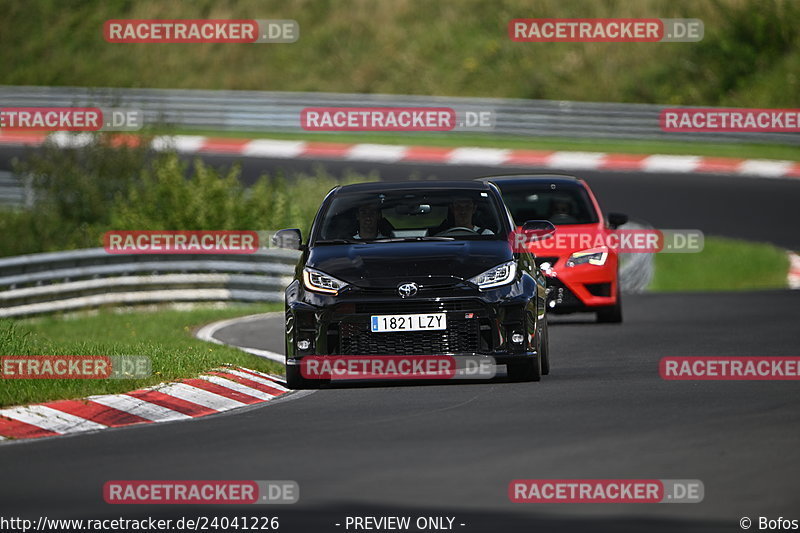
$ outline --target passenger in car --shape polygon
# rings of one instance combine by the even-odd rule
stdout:
[[[491,229],[477,225],[473,219],[477,210],[477,206],[472,198],[466,197],[457,197],[450,203],[448,219],[444,221],[438,226],[430,230],[429,234],[433,235],[457,228],[465,228],[482,235],[490,235],[495,233]]]

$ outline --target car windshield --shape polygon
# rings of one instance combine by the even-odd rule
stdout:
[[[497,207],[486,191],[449,189],[447,190],[416,191],[408,190],[363,193],[359,192],[337,194],[324,214],[319,232],[315,240],[316,244],[329,244],[366,241],[375,242],[395,242],[429,240],[486,239],[504,238]]]
[[[548,220],[555,225],[589,224],[598,222],[598,216],[584,188],[579,185],[565,185],[549,183],[542,183],[522,185],[499,184],[503,198],[516,223],[520,225],[529,220]]]

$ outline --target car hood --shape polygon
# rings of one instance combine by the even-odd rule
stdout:
[[[557,257],[570,255],[577,251],[592,248],[607,231],[602,224],[594,223],[592,224],[566,225],[557,225],[555,233],[549,238],[541,241],[528,243],[526,248],[538,257]]]
[[[356,286],[364,288],[393,288],[404,282],[415,282],[422,286],[430,287],[451,285],[472,277],[513,258],[510,244],[504,240],[457,240],[442,242],[413,242],[325,245],[317,246],[311,249],[306,265]]]

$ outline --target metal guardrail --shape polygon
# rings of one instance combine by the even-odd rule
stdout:
[[[17,206],[28,206],[32,205],[33,196],[32,190],[28,187],[16,176],[12,172],[6,171],[0,171],[0,207]]]
[[[285,250],[260,250],[253,254],[208,255],[202,254],[173,255],[168,254],[126,255],[108,254],[102,247],[73,251],[33,254],[0,259],[0,317],[16,317],[108,306],[178,302],[240,301],[246,302],[283,301],[283,290],[290,281],[298,256],[297,252]]]
[[[800,133],[741,132],[733,133],[671,133],[660,131],[659,112],[667,106],[643,104],[628,104],[538,100],[326,93],[144,89],[14,86],[0,86],[0,107],[114,106],[141,109],[148,123],[166,123],[190,128],[253,132],[276,131],[302,132],[299,116],[302,109],[311,106],[446,106],[461,111],[495,111],[495,133],[537,137],[560,137],[594,139],[654,139],[688,141],[768,143],[800,145]]]
[[[126,255],[108,254],[102,247],[70,251],[33,254],[0,259],[0,317],[18,317],[57,312],[66,312],[100,307],[180,302],[240,301],[244,302],[283,301],[285,287],[291,282],[299,252],[280,249],[260,250],[253,254],[188,254],[184,255],[162,254]],[[622,259],[621,282],[625,292],[642,292],[652,276],[652,258],[647,254],[633,254]]]

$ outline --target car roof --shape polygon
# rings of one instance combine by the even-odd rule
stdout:
[[[507,175],[489,176],[477,179],[480,181],[496,183],[501,189],[503,185],[515,185],[524,186],[534,184],[551,183],[563,186],[582,186],[584,182],[577,177],[565,174],[511,174]]]
[[[408,181],[388,182],[384,181],[378,182],[361,183],[341,186],[337,189],[337,193],[385,192],[396,190],[432,190],[436,189],[471,190],[484,191],[492,189],[488,183],[477,180],[433,180],[429,181]]]

